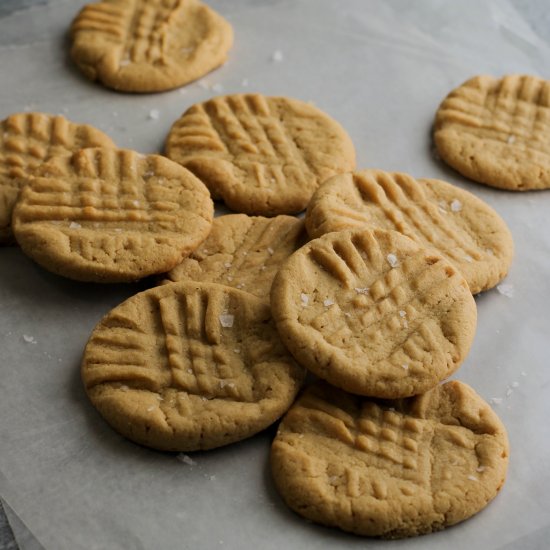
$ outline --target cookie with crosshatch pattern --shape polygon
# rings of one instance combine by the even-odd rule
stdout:
[[[504,221],[490,206],[474,195],[458,187],[436,179],[416,179],[404,173],[393,173],[371,169],[335,176],[323,183],[313,196],[306,213],[306,227],[311,237],[315,238],[332,231],[363,227],[395,230],[411,238],[423,246],[436,248],[459,269],[466,279],[473,294],[492,288],[506,276],[513,257],[513,240],[510,232]]]
[[[481,510],[497,495],[505,480],[508,462],[509,446],[505,427],[486,402],[464,383],[452,381],[412,398],[393,401],[377,401],[351,395],[326,385],[309,387],[284,417],[272,446],[271,463],[274,480],[279,492],[291,509],[311,520],[361,535],[391,538],[399,538],[433,532],[467,519]]]
[[[350,138],[338,123],[313,105],[285,97],[269,97],[258,94],[236,94],[217,97],[191,107],[173,125],[167,138],[165,148],[167,156],[191,170],[208,186],[214,198],[223,200],[231,210],[252,215],[268,216],[297,213],[305,208],[316,188],[325,180],[335,174],[352,170],[355,165],[355,150]]]
[[[307,237],[303,220],[294,217],[282,215],[271,218],[251,217],[244,214],[231,214],[215,218],[208,238],[187,258],[167,273],[165,282],[175,282],[189,280],[218,283],[244,290],[269,301],[269,294],[272,282],[282,262],[306,241]]]
[[[132,297],[114,309],[96,326],[85,349],[82,367],[82,376],[89,398],[108,423],[124,436],[138,443],[161,450],[188,451],[213,448],[246,438],[269,426],[290,407],[304,378],[304,370],[296,364],[279,339],[268,305],[257,297],[239,290],[211,283],[179,282],[153,288]]]
[[[463,175],[477,182],[504,189],[518,191],[550,188],[550,82],[534,76],[524,75],[509,75],[499,78],[483,75],[470,79],[451,92],[441,104],[436,114],[434,133],[435,144],[440,158]]]
[[[428,390],[454,372],[465,359],[474,337],[477,315],[475,301],[465,280],[455,267],[436,250],[423,248],[404,235],[391,231],[360,229],[329,233],[311,241],[296,252],[282,265],[273,282],[271,293],[272,312],[282,340],[300,364],[331,384],[356,394],[385,398],[408,397]]]
[[[98,80],[107,87],[126,92],[156,92],[178,87],[203,76],[224,62],[233,41],[233,31],[229,23],[216,12],[198,0],[104,0],[84,6],[73,22],[71,28],[72,42],[71,57],[82,72],[92,80]]]
[[[13,231],[18,243],[27,255],[50,271],[76,280],[96,282],[126,282],[167,271],[179,263],[207,237],[212,225],[213,205],[207,189],[192,173],[166,158],[156,155],[142,155],[130,150],[112,149],[84,149],[69,156],[54,158],[42,166],[21,192],[13,213]]]
[[[13,238],[11,227],[12,210],[20,190],[30,175],[45,161],[53,156],[68,154],[85,147],[114,147],[112,140],[104,133],[90,125],[74,123],[60,115],[53,115],[37,112],[12,114],[0,122],[0,244],[10,243]]]

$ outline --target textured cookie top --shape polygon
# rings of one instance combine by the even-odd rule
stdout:
[[[233,40],[232,28],[219,14],[197,0],[105,0],[86,5],[74,20],[71,29],[73,42],[71,52],[72,58],[86,76],[116,90],[132,92],[154,92],[174,88],[201,77],[224,62]]]
[[[213,216],[213,205],[207,189],[193,174],[166,158],[156,155],[145,156],[129,150],[107,149],[84,149],[69,156],[54,158],[42,166],[21,192],[13,214],[13,232],[24,252],[47,269],[67,277],[85,281],[110,282],[132,281],[153,274],[167,271],[180,262],[206,238],[210,230]]]
[[[383,403],[356,397],[325,385],[309,388],[286,415],[272,446],[272,470],[277,487],[288,505],[300,514],[314,521],[362,535],[396,538],[432,532],[464,520],[481,510],[499,491],[505,480],[509,448],[505,428],[486,402],[465,384],[455,381],[439,386],[418,397]]]
[[[312,241],[297,251],[283,264],[272,285],[271,304],[277,327],[285,344],[301,364],[332,384],[353,393],[386,398],[408,397],[428,390],[455,371],[467,355],[474,336],[477,316],[475,302],[464,278],[437,250],[422,248],[412,240],[396,232],[363,229],[330,233]]]
[[[478,182],[500,188],[518,191],[550,188],[550,82],[531,76],[510,75],[499,79],[489,76],[478,76],[469,80],[450,93],[440,106],[435,119],[434,138],[438,153],[443,160],[462,174]]]
[[[175,283],[154,288],[134,296],[110,312],[94,329],[86,348],[82,365],[82,377],[92,403],[112,426],[125,436],[139,443],[159,449],[185,451],[212,448],[248,437],[268,426],[286,411],[293,401],[303,379],[304,371],[296,365],[280,341],[272,321],[269,306],[259,299],[245,292],[215,284],[201,283]]]
[[[397,231],[411,238],[423,246],[436,248],[462,272],[474,294],[493,287],[507,274],[513,255],[513,242],[511,234],[505,223],[491,207],[469,192],[439,180],[431,179],[415,179],[404,173],[391,173],[378,170],[366,170],[358,172],[339,175],[330,179],[319,188],[312,198],[306,214],[306,227],[311,237],[315,238],[332,231],[362,227],[377,228]]]
[[[355,163],[355,152],[350,138],[339,124],[314,106],[294,99],[251,94],[218,97],[191,107],[173,125],[166,142],[166,155],[193,171],[209,188],[215,198],[221,198],[233,210],[249,214],[270,215],[295,213],[304,209],[316,188],[326,179],[338,173],[353,170]]]
[[[12,210],[20,189],[28,176],[46,160],[56,155],[68,154],[84,147],[115,147],[109,136],[89,125],[73,123],[62,116],[39,113],[21,113],[11,115],[0,122],[0,245],[11,240],[11,220]]]
[[[202,245],[180,264],[166,274],[168,280],[174,282],[185,280],[190,280],[219,283],[244,290],[268,301],[272,282],[282,262],[292,254],[306,239],[303,221],[293,217],[281,215],[273,218],[251,217],[243,214],[215,217],[211,232]]]

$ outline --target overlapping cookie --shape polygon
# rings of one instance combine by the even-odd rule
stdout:
[[[311,241],[292,255],[281,267],[274,280],[271,292],[272,311],[281,337],[298,362],[331,384],[356,394],[385,398],[407,397],[427,391],[454,372],[466,357],[474,336],[477,315],[475,302],[464,278],[451,263],[435,250],[423,248],[410,239],[396,232],[361,229],[330,233]]]
[[[451,92],[441,104],[436,115],[434,133],[435,144],[440,157],[448,164],[465,176],[475,181],[495,187],[516,191],[550,188],[550,82],[537,77],[525,75],[507,75],[500,79],[484,75],[472,78]]]
[[[240,288],[268,301],[272,282],[282,262],[307,240],[303,221],[293,217],[281,215],[272,218],[250,217],[244,214],[235,214],[215,217],[209,237],[186,259],[166,274],[166,281],[175,282],[189,280],[220,283],[232,287]]]
[[[233,40],[233,33],[230,24],[213,10],[198,0],[103,0],[85,6],[75,19],[71,27],[72,39],[71,57],[86,76],[116,90],[132,92],[157,92],[181,86],[206,74],[224,62]]]
[[[107,135],[91,126],[71,122],[62,116],[35,112],[12,114],[0,123],[0,244],[6,244],[12,241],[11,220],[13,207],[22,186],[35,169],[52,156],[68,154],[85,147],[115,147],[112,141]]]
[[[114,429],[135,442],[161,450],[188,451],[213,448],[249,437],[271,424],[290,407],[303,380],[304,370],[295,363],[282,344],[272,321],[269,306],[260,299],[239,290],[215,284],[190,282],[162,285],[134,296],[110,312],[95,328],[85,350],[82,366],[82,375],[86,390],[93,404]]]
[[[306,227],[311,237],[318,237],[328,232],[351,228],[367,227],[398,231],[414,240],[423,246],[435,248],[456,266],[464,276],[474,294],[493,287],[506,276],[513,257],[513,242],[511,234],[504,221],[489,205],[465,190],[436,179],[416,179],[404,173],[392,173],[379,170],[365,170],[357,172],[339,175],[328,180],[315,193],[308,207],[306,218]]]
[[[268,97],[258,94],[238,94],[216,98],[190,107],[172,127],[166,141],[166,155],[194,172],[209,188],[214,198],[221,198],[233,211],[268,216],[297,213],[305,208],[316,188],[326,179],[338,173],[353,170],[355,163],[355,152],[350,138],[339,124],[314,106],[297,100],[283,97]]]
[[[284,500],[296,512],[313,521],[362,535],[395,538],[417,535],[439,530],[468,518],[484,508],[496,495],[505,481],[509,449],[505,428],[490,407],[468,385],[455,381],[438,386],[422,395],[404,400],[380,402],[354,396],[324,385],[309,388],[285,416],[272,446],[271,461],[275,483]]]
[[[179,263],[206,238],[211,228],[213,213],[213,205],[207,189],[192,173],[166,158],[156,155],[145,156],[129,150],[114,149],[84,149],[69,156],[54,158],[42,166],[21,192],[13,213],[13,231],[18,242],[25,253],[48,270],[73,279],[100,282],[124,282],[167,271]]]

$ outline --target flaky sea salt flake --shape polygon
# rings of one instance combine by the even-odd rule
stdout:
[[[391,253],[387,255],[387,260],[391,267],[394,268],[398,266],[398,260],[395,254]]]
[[[501,294],[509,298],[513,298],[514,294],[514,286],[511,284],[499,284],[501,285],[497,285],[497,291]]]
[[[33,344],[37,344],[37,342],[34,337],[30,335],[24,334],[23,336],[23,340],[27,343]]]
[[[497,397],[492,397],[494,398],[490,398],[489,402],[494,405],[498,405],[502,404],[503,400],[503,398]]]
[[[233,327],[234,321],[234,315],[228,314],[223,314],[219,316],[219,318],[221,326],[225,328],[229,328]]]
[[[358,294],[368,294],[369,291],[369,287],[365,287],[359,288],[361,287],[356,287],[355,290]]]
[[[309,301],[309,297],[307,294],[303,293],[301,293],[300,296],[302,306],[304,307],[308,306]]]
[[[451,201],[450,206],[451,211],[456,212],[458,212],[462,210],[462,202],[457,199],[453,199],[455,200]]]
[[[334,304],[334,301],[330,299],[325,299],[323,303],[325,307],[329,307]]]
[[[179,461],[190,466],[193,466],[197,464],[197,462],[187,455],[183,453],[179,453],[176,457]]]
[[[406,311],[402,310],[401,311],[400,309],[399,314],[401,317],[405,317],[407,315]]]
[[[511,135],[508,136],[507,141],[508,144],[512,144],[515,143],[516,139],[516,136],[511,134]]]
[[[152,109],[149,111],[148,118],[148,119],[153,120],[158,120],[160,115],[160,111],[157,109]]]
[[[269,248],[268,246],[267,251],[270,255],[273,255],[274,254],[274,250],[270,247]]]
[[[69,224],[69,228],[72,229],[80,229],[82,226],[78,223],[73,221]]]
[[[476,476],[472,475],[468,475],[468,478],[469,480],[477,482],[478,480],[478,478]]]

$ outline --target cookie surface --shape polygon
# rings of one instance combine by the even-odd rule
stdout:
[[[426,247],[436,248],[461,271],[474,294],[493,287],[506,276],[513,257],[513,242],[511,234],[505,223],[491,207],[472,194],[460,188],[436,179],[416,179],[404,173],[393,173],[376,170],[366,170],[333,177],[323,184],[313,196],[306,213],[306,227],[312,239],[328,232],[361,227],[377,228],[398,231]]]
[[[112,427],[131,440],[160,450],[187,451],[213,448],[246,438],[267,427],[289,408],[303,380],[304,371],[296,365],[280,341],[272,321],[269,306],[259,299],[247,293],[220,285],[205,283],[174,283],[157,287],[134,296],[110,312],[95,328],[85,350],[82,366],[82,377],[88,394],[93,404]]]
[[[496,495],[504,483],[508,461],[509,447],[505,428],[486,402],[465,384],[453,380],[422,395],[404,400],[381,402],[356,397],[326,385],[309,388],[284,417],[272,446],[271,461],[274,479],[281,496],[293,510],[311,520],[361,535],[395,538],[417,535],[439,530],[468,518],[484,508]]]
[[[303,221],[293,217],[281,215],[273,218],[251,217],[244,214],[236,214],[215,217],[209,237],[186,259],[166,274],[166,280],[174,282],[188,280],[212,282],[238,288],[268,301],[272,282],[282,262],[292,254],[306,239]]]
[[[167,156],[191,170],[209,187],[214,198],[221,198],[233,211],[261,215],[293,214],[304,209],[316,188],[326,179],[338,173],[352,170],[355,164],[355,152],[350,138],[339,124],[314,106],[297,100],[283,97],[268,97],[258,94],[238,94],[213,98],[206,102],[192,106],[173,125],[167,138],[165,147]]]
[[[207,237],[212,224],[213,206],[207,189],[193,174],[166,158],[156,155],[145,156],[129,150],[107,149],[82,149],[71,156],[57,157],[44,164],[24,188],[14,209],[13,220],[14,235],[25,253],[48,270],[73,279],[100,282],[124,282],[167,271],[179,263]]]
[[[0,122],[0,245],[12,242],[11,219],[13,207],[22,186],[35,169],[52,156],[68,154],[84,147],[114,147],[112,140],[102,132],[89,125],[73,123],[62,116],[35,112],[36,113],[19,113],[11,115]]]
[[[273,282],[271,296],[273,316],[284,343],[302,365],[333,385],[357,394],[385,398],[408,397],[428,390],[455,371],[466,357],[474,336],[477,316],[475,302],[466,282],[457,269],[435,250],[422,248],[410,239],[396,232],[362,229],[330,233],[311,241],[296,252],[282,265]]]
[[[72,40],[71,57],[83,73],[91,80],[98,80],[106,86],[120,91],[135,92],[157,92],[177,87],[199,78],[220,65],[225,61],[233,40],[233,33],[230,24],[213,10],[198,0],[104,0],[86,5],[74,20],[71,28]]]
[[[499,79],[484,75],[472,78],[451,92],[442,103],[437,111],[434,129],[435,144],[441,159],[465,176],[477,182],[504,189],[519,191],[550,188],[550,82],[536,77],[523,75],[509,75]]]

